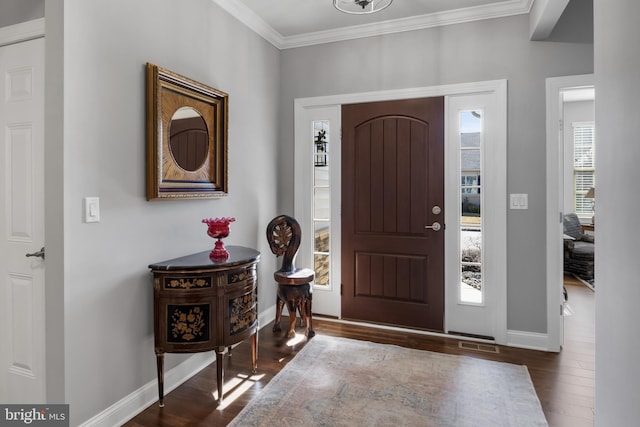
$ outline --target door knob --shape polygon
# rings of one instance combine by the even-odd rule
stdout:
[[[435,222],[431,225],[429,225],[425,226],[425,229],[432,229],[435,231],[439,231],[442,227],[440,223],[439,222]]]
[[[41,257],[44,261],[45,257],[45,249],[43,246],[39,251],[31,253],[28,253],[24,256],[29,257]]]

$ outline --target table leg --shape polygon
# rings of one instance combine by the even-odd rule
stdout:
[[[219,347],[216,352],[217,383],[218,397],[218,403],[220,406],[223,402],[223,387],[224,377],[223,364],[225,347]]]
[[[258,348],[258,331],[257,331],[252,335],[251,340],[251,344],[252,366],[252,373],[256,374],[257,370],[257,366]]]
[[[158,388],[159,398],[159,407],[164,407],[164,367],[163,369],[164,361],[164,353],[156,353],[157,365]]]

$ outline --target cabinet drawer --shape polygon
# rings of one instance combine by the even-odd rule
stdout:
[[[256,279],[256,268],[255,263],[254,265],[232,271],[227,274],[227,286],[231,286],[235,287],[242,286],[246,284],[251,284],[255,283]]]
[[[215,284],[214,276],[209,273],[204,274],[196,274],[188,275],[182,274],[167,274],[157,275],[157,280],[159,280],[159,286],[162,291],[194,291],[213,288]]]
[[[252,284],[248,284],[235,292],[228,294],[225,298],[226,302],[225,307],[226,312],[225,316],[228,320],[228,328],[225,333],[227,340],[233,342],[243,339],[242,337],[250,335],[256,331],[258,326],[258,305],[257,288]]]

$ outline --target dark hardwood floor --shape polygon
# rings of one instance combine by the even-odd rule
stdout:
[[[576,427],[593,426],[594,412],[594,292],[574,279],[566,278],[565,283],[569,295],[568,310],[571,314],[565,318],[565,345],[559,354],[499,346],[499,354],[463,349],[459,348],[460,339],[429,336],[406,332],[397,332],[345,324],[314,318],[315,333],[393,344],[412,348],[526,365],[528,369],[550,426]],[[281,333],[273,334],[269,323],[259,333],[259,355],[258,374],[250,377],[250,346],[247,341],[236,346],[231,357],[225,357],[225,401],[222,408],[217,408],[214,396],[216,372],[215,363],[209,366],[170,393],[165,396],[165,408],[159,408],[156,402],[124,425],[129,427],[150,426],[223,426],[230,422],[241,409],[264,388],[267,383],[286,365],[305,344],[305,339],[290,347]]]

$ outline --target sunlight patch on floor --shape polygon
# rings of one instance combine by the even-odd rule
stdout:
[[[286,344],[291,347],[305,340],[306,339],[305,334],[300,334],[296,333],[295,337],[292,338],[288,340]]]
[[[222,410],[227,407],[248,390],[257,382],[261,380],[266,374],[254,374],[250,375],[244,374],[239,374],[224,384],[223,390],[230,390],[231,392],[223,396],[223,402],[217,406],[216,410]],[[212,394],[215,400],[218,401],[218,395],[217,391],[213,391]]]

